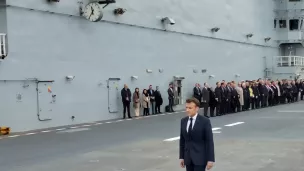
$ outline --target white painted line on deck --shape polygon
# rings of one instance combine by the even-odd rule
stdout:
[[[13,135],[11,136],[7,136],[10,138],[19,137],[21,135]]]
[[[33,135],[37,133],[26,133],[28,134],[24,134],[27,135]]]
[[[178,140],[180,139],[179,135],[178,137],[168,138],[170,139],[165,139],[164,141],[168,142]]]
[[[303,113],[304,115],[304,111],[302,110],[303,111],[292,110],[288,110],[284,111],[282,110],[277,112],[282,113]]]
[[[44,131],[40,131],[43,133],[51,132],[53,130],[46,130]]]
[[[113,122],[106,122],[108,124]]]
[[[90,127],[92,125],[81,125],[84,127]]]
[[[170,139],[168,139],[163,140],[167,142],[179,140],[180,139],[179,135],[178,137],[168,138]],[[222,133],[220,131],[216,131],[214,130],[219,130],[222,128],[218,127],[214,127],[216,128],[212,128],[213,133]]]
[[[226,125],[224,126],[230,127],[241,124],[245,123],[243,122],[238,122],[234,123]]]
[[[222,128],[218,127],[214,127],[216,128],[212,128],[212,131],[220,130]]]
[[[56,131],[59,131],[67,129],[65,128],[58,128],[60,129],[56,129]]]
[[[105,123],[96,122],[92,122],[94,123],[87,123],[87,125],[76,126],[63,128],[59,128],[54,130],[46,130],[38,132],[33,133],[29,133],[23,134],[24,135],[32,135],[40,133],[46,133],[56,131],[61,131],[65,130],[69,128],[70,129],[74,129],[84,127],[89,127],[95,125],[101,125]],[[134,119],[140,119],[157,116],[171,115],[173,114],[186,112],[184,111],[178,111],[174,112],[160,114],[147,116],[144,116],[136,118]],[[134,120],[129,118],[129,119],[113,121],[111,122],[104,122],[107,123],[112,123],[121,122],[127,120]],[[22,135],[15,135],[7,136],[8,137],[6,138],[10,138],[22,136]],[[222,128],[215,128],[212,130],[217,130]],[[179,137],[174,137],[176,138],[170,138],[173,139],[179,139]],[[6,137],[0,137],[0,139],[5,139]],[[169,141],[170,141],[170,139],[166,139]],[[304,114],[304,111],[302,111],[300,112],[303,112]],[[298,112],[301,113],[299,112],[301,111],[296,111]],[[216,133],[218,132],[213,132]],[[286,112],[285,110],[284,112]]]

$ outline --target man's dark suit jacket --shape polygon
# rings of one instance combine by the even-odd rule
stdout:
[[[147,91],[150,97],[152,96],[155,98],[155,93],[154,95],[155,91],[153,89],[151,94],[151,90],[149,88]],[[153,102],[156,100],[151,98],[150,99],[150,101]]]
[[[214,146],[212,128],[211,124],[209,119],[205,117],[198,114],[193,128],[190,136],[187,131],[187,123],[189,118],[188,116],[184,118],[181,120],[180,141],[180,159],[184,159],[185,166],[186,165],[190,165],[192,161],[192,165],[197,165],[206,166],[208,161],[215,162]]]
[[[202,93],[200,88],[194,87],[193,90],[193,94],[194,92],[193,97],[199,100],[200,101],[201,101],[201,97]]]
[[[173,87],[171,91],[170,87],[167,91],[168,93],[168,99],[173,99],[174,98]]]
[[[205,103],[209,103],[210,99],[209,95],[210,97],[210,94],[208,88],[203,87],[202,90],[202,98]]]
[[[124,103],[128,102],[127,103],[131,102],[131,92],[129,88],[128,88],[126,91],[124,87],[121,91],[122,102]],[[129,100],[129,101],[126,100],[127,96]]]

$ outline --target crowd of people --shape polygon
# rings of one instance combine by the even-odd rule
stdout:
[[[227,82],[224,80],[217,82],[215,88],[210,87],[208,83],[204,83],[202,87],[198,82],[193,89],[193,97],[199,100],[201,109],[203,107],[203,113],[205,117],[213,117],[233,113],[278,105],[281,104],[297,102],[299,99],[303,100],[304,92],[304,80],[269,80],[259,79],[257,80],[249,80],[238,82],[233,81]],[[130,109],[130,104],[133,104],[134,112],[136,117],[140,116],[140,108],[143,108],[143,117],[152,114],[161,114],[160,107],[163,103],[163,99],[158,87],[154,91],[151,84],[148,89],[145,89],[141,92],[139,92],[139,88],[135,88],[133,95],[127,85],[125,85],[121,92],[123,107],[123,118],[126,118],[126,113],[128,113],[128,117],[131,118]],[[174,112],[173,107],[174,92],[172,83],[167,90],[169,103],[166,107],[166,112]]]
[[[244,111],[268,107],[287,103],[291,103],[295,102],[299,100],[303,100],[304,92],[304,80],[268,80],[259,79],[257,80],[249,80],[243,81],[236,83],[235,81],[227,82],[225,80],[216,83],[216,88],[209,87],[208,83],[204,83],[203,88],[197,83],[193,90],[193,96],[201,102],[200,104],[204,111],[204,116],[208,117],[208,110],[210,107],[210,116],[212,117],[217,116]]]
[[[123,90],[122,88],[121,93],[121,94],[123,106],[123,112],[124,116],[123,117],[125,120],[126,116],[126,112],[128,113],[128,117],[132,119],[130,112],[130,105],[132,101],[135,115],[135,117],[139,117],[140,115],[140,108],[143,108],[143,116],[147,116],[151,114],[161,114],[160,107],[163,103],[163,100],[158,86],[156,86],[156,90],[153,90],[152,85],[149,86],[149,89],[145,89],[141,92],[140,93],[139,88],[135,88],[135,89],[132,95],[131,91],[125,83]]]

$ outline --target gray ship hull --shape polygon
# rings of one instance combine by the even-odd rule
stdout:
[[[208,1],[180,2],[163,1],[159,3],[137,0],[117,2],[105,8],[103,22],[91,22],[80,16],[78,11],[79,5],[76,1],[70,0],[57,3],[48,3],[38,0],[14,0],[1,7],[0,24],[0,32],[7,32],[7,37],[9,54],[0,64],[0,97],[1,115],[0,126],[9,126],[15,132],[111,119],[122,118],[122,106],[120,92],[124,84],[128,84],[132,92],[138,87],[142,90],[150,85],[159,86],[164,100],[161,111],[164,111],[164,106],[168,104],[166,92],[169,82],[173,81],[174,76],[184,77],[182,91],[183,96],[179,106],[183,106],[183,101],[188,97],[192,96],[192,89],[195,83],[202,83],[207,82],[214,87],[216,81],[224,80],[233,80],[238,81],[263,77],[268,58],[279,55],[278,44],[273,41],[265,42],[263,37],[275,37],[276,33],[273,28],[273,1],[268,2],[253,0],[244,2],[236,0],[212,2]],[[176,23],[167,27],[165,32],[160,18],[167,16],[174,18]],[[112,10],[118,7],[129,9],[124,15],[114,16]],[[219,27],[220,31],[213,33],[209,30],[214,27]],[[67,80],[66,76],[76,76],[71,80]],[[247,39],[246,35],[251,33],[253,37]],[[132,79],[135,75],[137,79]]]

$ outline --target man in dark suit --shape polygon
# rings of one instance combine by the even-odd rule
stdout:
[[[200,101],[202,94],[201,90],[198,83],[196,83],[194,88],[193,89],[193,97],[199,100]]]
[[[210,170],[213,166],[214,160],[215,162],[214,146],[212,128],[211,124],[209,119],[198,114],[199,108],[199,101],[195,98],[191,98],[186,100],[186,111],[188,115],[181,120],[180,139],[180,160],[181,158],[180,164],[183,169],[186,165],[186,171],[204,171],[205,169]]]
[[[174,112],[173,107],[174,97],[173,84],[171,83],[170,82],[169,87],[167,91],[168,93],[169,107],[169,112]]]
[[[218,82],[216,83],[215,94],[215,100],[217,101],[216,106],[216,116],[221,116],[221,108],[220,110],[221,105],[220,105],[222,102],[221,95],[222,97],[222,92],[221,85],[219,84],[222,84]]]
[[[201,100],[204,110],[204,116],[207,117],[208,117],[207,112],[208,114],[209,103],[210,99],[209,95],[210,97],[210,93],[208,88],[208,84],[206,83],[204,83],[204,87],[202,89],[202,96]]]
[[[155,93],[154,95],[155,92],[152,87],[152,85],[150,85],[148,91],[147,89],[148,95],[149,93],[151,108],[150,106],[151,110],[151,113],[154,114],[155,114],[156,109],[154,108],[156,107],[155,104]]]
[[[124,87],[121,91],[121,94],[123,106],[123,115],[124,115],[123,117],[125,120],[126,116],[126,108],[127,110],[129,119],[130,118],[132,118],[130,114],[130,108],[131,96],[131,92],[127,85],[125,84],[124,83]]]

